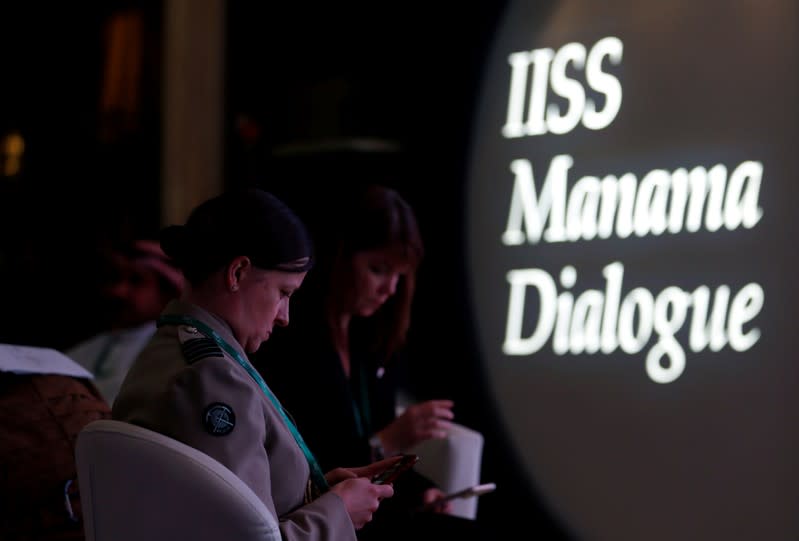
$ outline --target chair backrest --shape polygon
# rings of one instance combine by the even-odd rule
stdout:
[[[281,537],[276,518],[246,484],[222,464],[198,450],[156,432],[128,423],[109,419],[93,421],[85,426],[78,435],[76,446],[76,465],[87,541],[170,541],[189,539],[194,541],[235,539],[239,540],[280,541]]]

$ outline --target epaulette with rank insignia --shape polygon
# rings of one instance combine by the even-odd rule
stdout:
[[[224,357],[223,351],[212,339],[203,337],[184,342],[181,346],[187,363],[192,364],[200,360],[210,357]]]

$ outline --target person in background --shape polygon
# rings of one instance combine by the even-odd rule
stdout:
[[[109,273],[107,282],[102,287],[102,295],[107,304],[109,328],[70,347],[64,352],[95,376],[95,384],[109,404],[113,403],[126,374],[135,359],[156,330],[156,319],[169,301],[179,297],[185,287],[182,273],[166,255],[155,240],[138,239],[125,249],[111,251],[109,255]]]
[[[289,299],[298,290],[313,262],[312,241],[303,223],[280,199],[260,189],[228,191],[197,206],[184,225],[172,225],[161,231],[161,247],[178,264],[188,283],[181,298],[170,302],[158,318],[158,329],[129,371],[112,408],[113,418],[154,430],[193,447],[217,460],[242,479],[275,515],[284,540],[356,540],[356,531],[370,521],[381,500],[393,496],[393,486],[372,484],[371,477],[397,461],[391,458],[356,468],[335,468],[324,473],[299,431],[266,382],[251,365],[246,354],[256,352],[276,328],[289,324]]]
[[[0,489],[2,493],[0,509],[0,539],[7,541],[27,540],[50,541],[83,541],[84,535],[74,451],[77,435],[84,426],[93,420],[106,419],[111,416],[110,408],[91,381],[90,374],[73,361],[54,349],[0,343]]]
[[[341,194],[340,200],[325,198],[325,209],[315,209],[318,264],[309,274],[308,285],[298,293],[293,325],[280,331],[252,358],[296,421],[323,466],[341,463],[355,463],[400,453],[429,438],[445,438],[453,416],[453,402],[446,399],[426,401],[410,405],[397,417],[396,400],[402,373],[400,354],[409,329],[416,271],[423,257],[423,244],[413,210],[397,191],[378,184],[366,184]],[[395,482],[396,496],[377,512],[373,521],[358,533],[360,539],[399,539],[437,537],[449,526],[451,533],[470,528],[457,517],[446,516],[452,504],[437,506],[438,517],[430,519],[431,512],[417,513],[418,507],[443,495],[433,482],[412,470]]]

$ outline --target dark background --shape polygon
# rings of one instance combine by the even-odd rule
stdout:
[[[162,17],[160,1],[57,3],[36,1],[4,3],[0,10],[0,48],[3,64],[0,80],[0,137],[16,132],[26,140],[19,173],[0,177],[0,340],[64,348],[102,328],[98,290],[102,247],[122,237],[153,234],[159,227],[161,59]],[[115,14],[136,13],[143,21],[140,38],[141,71],[136,90],[138,94],[137,108],[132,111],[104,110],[101,105],[108,45],[108,22]],[[8,159],[5,150],[0,149],[0,164]]]
[[[481,431],[485,437],[483,481],[498,483],[497,493],[480,498],[479,520],[517,530],[522,525],[531,538],[563,540],[566,536],[533,488],[523,483],[484,386],[467,306],[462,233],[470,127],[482,68],[504,1],[444,5],[436,2],[233,2],[227,3],[225,137],[225,181],[229,186],[257,184],[273,189],[299,205],[324,202],[324,191],[368,178],[397,187],[417,210],[426,245],[408,354],[411,387],[419,398],[453,397],[458,421]],[[26,142],[22,172],[0,181],[0,341],[64,348],[95,332],[103,324],[95,309],[100,247],[122,237],[153,234],[159,227],[163,5],[157,1],[69,3],[29,2],[4,6],[0,12],[0,47],[5,62],[0,92],[0,135],[20,131]],[[133,113],[101,109],[108,22],[113,15],[133,11],[143,22],[138,107]],[[352,150],[364,141],[383,144],[378,151]],[[551,2],[539,2],[542,18]]]
[[[525,531],[522,538],[565,539],[566,534],[510,449],[478,353],[474,320],[490,316],[472,312],[464,245],[468,165],[478,153],[470,148],[478,90],[495,29],[507,2],[486,0],[467,4],[424,2],[263,2],[236,0],[226,3],[224,178],[227,186],[258,184],[279,192],[306,213],[327,202],[326,193],[365,179],[395,185],[416,208],[426,245],[408,354],[410,381],[419,398],[453,397],[458,421],[485,434],[483,480],[497,482],[498,491],[479,500],[479,519],[494,527]],[[164,1],[142,0],[63,3],[33,1],[2,4],[0,14],[0,137],[16,132],[26,140],[21,171],[0,177],[0,341],[65,349],[103,326],[96,292],[102,247],[121,238],[153,234],[160,226],[162,57]],[[585,33],[609,34],[628,21],[624,69],[647,76],[626,80],[624,114],[602,135],[576,130],[573,137],[516,140],[524,156],[550,156],[561,144],[571,151],[585,143],[579,165],[595,154],[603,163],[586,172],[611,170],[607,147],[618,142],[618,162],[626,168],[635,157],[641,170],[743,156],[790,164],[781,180],[769,171],[763,194],[770,226],[751,231],[761,257],[748,256],[741,268],[768,269],[784,298],[795,298],[795,223],[792,210],[795,188],[795,114],[796,83],[796,65],[777,65],[756,46],[740,52],[741,42],[796,49],[795,33],[776,33],[768,13],[791,13],[790,3],[659,3],[531,2],[525,3],[530,45],[536,42],[536,22],[567,38],[589,43]],[[702,380],[691,380],[689,372],[669,388],[634,387],[629,396],[643,399],[624,411],[634,417],[663,394],[688,416],[695,416],[694,403],[674,391],[687,384],[707,404],[751,415],[748,399],[774,413],[770,423],[791,423],[794,381],[791,303],[775,305],[768,328],[792,346],[767,350],[760,365],[762,380],[732,371],[712,380],[717,400]],[[130,13],[139,19],[137,46],[141,65],[134,108],[128,109],[102,106],[108,79],[109,22]],[[763,481],[757,460],[716,473],[732,487],[728,497],[706,502],[722,516],[755,515],[722,506],[754,479]],[[569,472],[570,485],[599,516],[622,484],[594,499],[575,465],[581,451],[597,457],[594,445],[582,450],[569,447],[559,456]],[[794,457],[795,439],[791,431],[761,440],[733,415],[726,418],[735,442],[777,447]],[[541,390],[567,401],[573,410],[592,407],[585,393],[562,394],[568,382],[536,378]],[[732,239],[711,248],[732,262],[741,251],[740,236],[716,237]],[[708,273],[716,284],[737,266],[710,259]],[[674,282],[670,266],[644,269],[659,286]],[[557,430],[574,429],[555,408],[540,408]],[[692,438],[674,440],[698,464],[703,458]],[[781,383],[744,396],[733,389],[777,379]],[[572,19],[559,26],[547,18],[556,4]],[[591,257],[599,243],[574,245],[575,257]],[[613,388],[585,380],[583,389],[600,394]],[[690,363],[693,375],[725,363]],[[708,240],[699,235],[680,238],[679,256],[688,243]],[[705,505],[691,515],[713,526]],[[624,242],[627,256],[649,239]],[[609,378],[608,363],[585,364]],[[599,434],[609,449],[626,441]],[[713,436],[717,424],[696,430],[697,436]],[[517,51],[528,45],[527,36],[519,35],[520,45],[500,49]],[[640,367],[619,364],[620,368],[643,378]],[[648,490],[663,490],[659,484],[642,480]],[[0,166],[8,163],[7,151],[0,147]],[[627,526],[630,508],[617,510]],[[677,422],[667,409],[662,409],[665,421]],[[711,453],[707,463],[724,464]],[[640,443],[641,431],[628,433]],[[684,493],[697,494],[693,483]]]

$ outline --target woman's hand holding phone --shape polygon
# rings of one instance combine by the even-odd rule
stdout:
[[[469,487],[465,489],[447,494],[426,503],[417,510],[422,511],[436,511],[440,510],[442,506],[455,499],[475,497],[492,492],[496,489],[496,483],[486,483]]]
[[[338,468],[327,473],[325,477],[331,485],[346,479],[356,477],[364,477],[372,481],[374,478],[388,470],[392,469],[399,463],[403,461],[404,455],[395,455],[360,467]]]
[[[447,494],[437,487],[433,487],[424,491],[422,499],[423,503],[423,508],[427,511],[443,514],[450,514],[454,510],[453,502],[447,498]]]
[[[412,467],[418,462],[419,458],[416,454],[404,454],[393,458],[398,458],[389,466],[372,477],[372,482],[375,484],[388,484],[393,482],[400,475]]]

